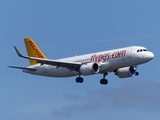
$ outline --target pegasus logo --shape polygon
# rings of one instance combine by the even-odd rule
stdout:
[[[45,58],[39,50],[31,40],[29,41],[28,42],[28,43],[31,47],[32,49],[36,54],[39,58]]]

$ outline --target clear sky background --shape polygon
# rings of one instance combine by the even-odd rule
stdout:
[[[156,120],[160,119],[160,93],[159,70],[159,56],[160,34],[160,0],[4,0],[0,2],[0,47],[1,64],[0,83],[0,119],[3,120],[83,120],[117,120],[143,120]],[[141,74],[137,77],[121,79],[111,73],[106,77],[109,81],[109,85],[100,85],[99,80],[103,77],[101,75],[84,76],[84,84],[78,84],[74,81],[76,77],[64,78],[53,78],[40,76],[36,76],[24,73],[20,70],[8,68],[8,65],[24,66],[24,67],[29,65],[28,61],[17,56],[13,48],[14,44],[25,56],[26,54],[23,38],[31,36],[37,44],[48,58],[52,59],[56,59],[95,52],[136,45],[143,46],[155,54],[155,58],[148,63],[138,66],[138,71]]]

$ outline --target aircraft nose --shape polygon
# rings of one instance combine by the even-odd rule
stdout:
[[[147,56],[147,58],[149,61],[153,59],[154,58],[154,54],[152,52],[148,52],[146,58]]]

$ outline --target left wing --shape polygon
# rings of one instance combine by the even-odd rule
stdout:
[[[7,67],[20,69],[27,70],[33,70],[33,71],[38,69],[34,68],[24,67],[13,66],[9,66]]]
[[[79,71],[79,69],[82,64],[83,63],[77,62],[68,62],[56,60],[46,59],[33,57],[27,56],[23,56],[14,45],[14,48],[18,56],[24,58],[32,60],[36,60],[38,63],[51,65],[56,66],[58,67],[56,68],[61,67],[63,67],[69,69],[77,71]]]

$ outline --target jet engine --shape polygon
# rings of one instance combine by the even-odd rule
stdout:
[[[132,66],[128,67],[120,68],[116,71],[116,75],[120,78],[124,78],[131,77],[136,75],[140,75],[138,74],[140,73],[136,72],[136,67]]]
[[[85,63],[87,64],[83,64],[80,68],[80,71],[82,75],[89,75],[98,73],[100,69],[99,65],[96,63]]]

